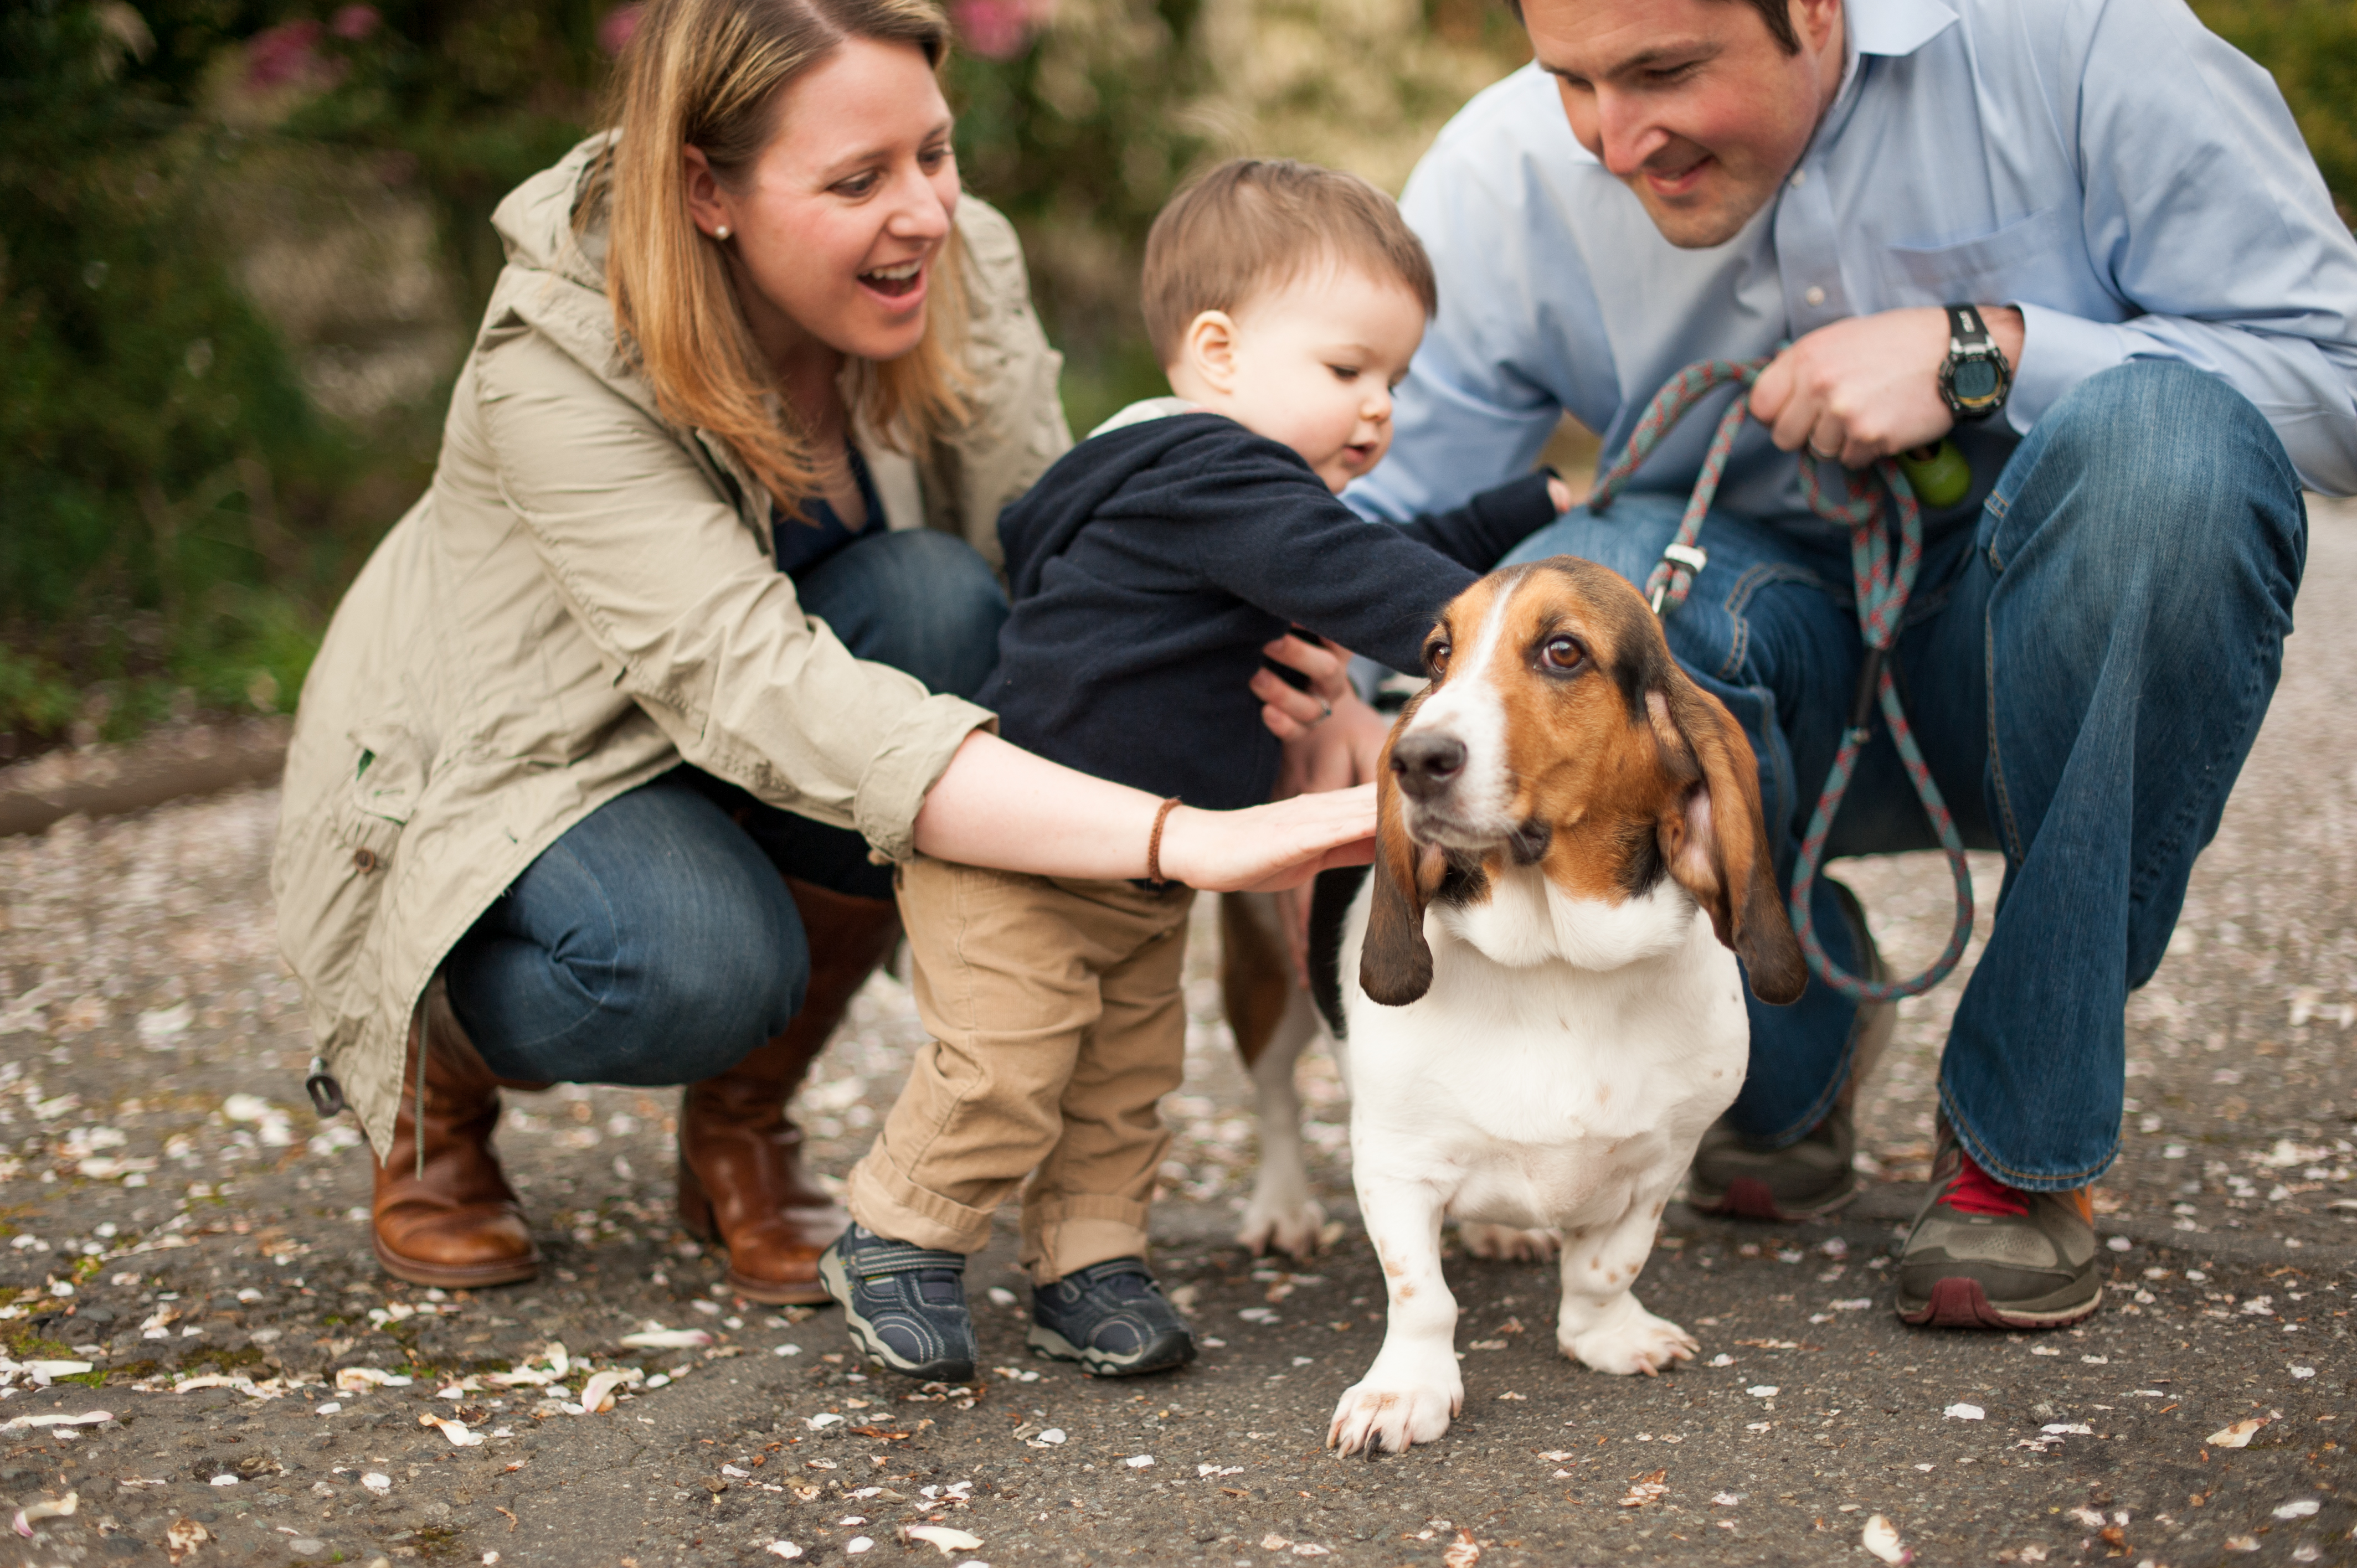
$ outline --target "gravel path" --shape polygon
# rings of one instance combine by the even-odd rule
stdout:
[[[1905,1004],[1897,1044],[1865,1100],[1861,1130],[1880,1181],[1840,1223],[1781,1230],[1706,1221],[1674,1208],[1644,1294],[1702,1337],[1706,1362],[1654,1380],[1601,1379],[1555,1353],[1548,1269],[1456,1261],[1469,1405],[1443,1443],[1373,1465],[1323,1455],[1325,1417],[1377,1343],[1381,1284],[1350,1207],[1342,1090],[1323,1056],[1303,1064],[1315,1176],[1340,1223],[1332,1251],[1298,1270],[1256,1262],[1227,1241],[1253,1170],[1250,1101],[1217,1015],[1211,927],[1197,929],[1189,1090],[1176,1099],[1160,1268],[1208,1337],[1197,1369],[1141,1385],[1095,1382],[1023,1353],[1007,1236],[974,1267],[987,1372],[976,1391],[926,1394],[857,1369],[833,1314],[772,1314],[734,1299],[670,1218],[671,1096],[573,1087],[512,1100],[500,1143],[550,1263],[536,1284],[447,1298],[384,1279],[366,1251],[367,1162],[347,1121],[319,1123],[299,1090],[308,1048],[298,998],[272,946],[266,872],[275,796],[255,789],[0,843],[0,1499],[28,1509],[0,1564],[118,1561],[593,1563],[935,1560],[902,1532],[929,1521],[980,1539],[944,1562],[1421,1563],[1795,1562],[1852,1555],[1878,1514],[1928,1562],[2357,1562],[2347,1444],[2357,1418],[2347,1312],[2357,1283],[2357,926],[2348,895],[2357,854],[2357,512],[2319,507],[2286,682],[2159,975],[2130,1005],[2127,1149],[2098,1200],[2115,1260],[2109,1308],[2082,1328],[2049,1336],[1917,1334],[1889,1316],[1889,1251],[1925,1173],[1938,1045],[1957,986]],[[802,1101],[823,1169],[839,1172],[860,1152],[919,1036],[904,987],[878,976]],[[1927,959],[1945,935],[1945,872],[1934,857],[1846,865],[1895,962]],[[587,1378],[619,1372],[609,1412],[579,1414]],[[2246,1448],[2204,1439],[2257,1420]],[[1999,867],[1975,857],[1984,912]]]

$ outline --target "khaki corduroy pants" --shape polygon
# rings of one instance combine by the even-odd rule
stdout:
[[[1183,1080],[1186,1018],[1181,982],[1190,889],[1149,890],[1128,882],[1063,880],[1005,873],[919,857],[901,867],[898,898],[913,960],[912,989],[930,1036],[872,1148],[852,1170],[847,1207],[861,1225],[888,1238],[971,1253],[986,1245],[993,1211],[1024,1181],[1021,1261],[1039,1284],[1108,1259],[1146,1253],[1148,1199],[1169,1139],[1157,1107]]]

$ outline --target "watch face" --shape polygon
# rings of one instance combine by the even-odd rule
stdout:
[[[1953,370],[1952,385],[1955,396],[1960,402],[1974,403],[1994,397],[1998,390],[1998,378],[1995,365],[1984,360],[1966,360],[1956,363]]]

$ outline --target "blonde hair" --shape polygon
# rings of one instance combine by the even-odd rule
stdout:
[[[601,204],[609,224],[606,280],[619,335],[648,377],[665,419],[720,435],[790,517],[819,489],[820,457],[783,402],[735,294],[722,244],[695,227],[688,205],[683,147],[698,147],[725,188],[742,184],[774,135],[784,91],[850,38],[915,44],[938,70],[948,48],[949,24],[934,0],[651,0],[618,65],[611,123],[618,126],[578,219],[585,227]],[[963,251],[953,231],[935,268],[924,336],[913,350],[889,361],[854,360],[854,414],[896,448],[919,449],[965,418]]]
[[[1140,291],[1149,339],[1163,365],[1176,362],[1188,325],[1205,310],[1234,311],[1257,293],[1289,283],[1321,261],[1361,266],[1376,277],[1396,280],[1419,301],[1427,318],[1437,311],[1437,285],[1428,255],[1391,198],[1356,176],[1296,161],[1240,158],[1219,165],[1181,190],[1158,215],[1147,237]]]

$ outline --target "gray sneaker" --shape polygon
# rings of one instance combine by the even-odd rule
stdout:
[[[1790,1223],[1831,1214],[1856,1199],[1863,1187],[1854,1168],[1856,1147],[1854,1104],[1858,1088],[1878,1062],[1895,1028],[1895,1003],[1861,1004],[1854,1020],[1850,1073],[1830,1113],[1797,1144],[1771,1149],[1749,1141],[1722,1116],[1706,1133],[1694,1158],[1687,1183],[1686,1202],[1699,1212]],[[1862,956],[1861,974],[1871,981],[1889,976],[1857,899],[1846,886],[1832,883],[1853,939],[1853,950]]]
[[[964,1255],[883,1238],[854,1223],[821,1254],[817,1273],[825,1290],[845,1309],[846,1325],[856,1344],[875,1364],[921,1380],[967,1384],[974,1379],[975,1340],[963,1287]]]
[[[1915,1221],[1900,1256],[1896,1306],[1901,1320],[1918,1326],[2018,1329],[2065,1326],[2089,1316],[2100,1305],[2104,1289],[2089,1189],[2033,1193],[2002,1186],[1972,1161],[1943,1121],[1930,1195]]]

